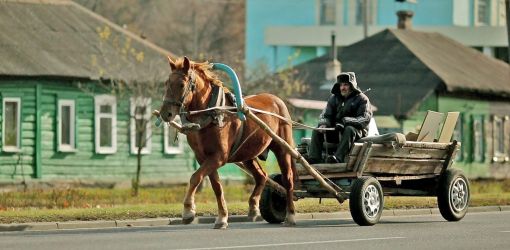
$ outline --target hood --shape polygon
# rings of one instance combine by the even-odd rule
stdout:
[[[357,83],[355,73],[353,72],[341,72],[337,77],[337,81],[334,85],[331,90],[331,93],[336,95],[340,95],[340,89],[339,87],[340,83],[340,79],[344,77],[348,77],[349,81],[350,84],[353,91],[353,93],[357,93],[358,94],[362,92],[359,88]]]

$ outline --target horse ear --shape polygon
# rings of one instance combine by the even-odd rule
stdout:
[[[167,58],[169,62],[170,67],[172,71],[175,71],[176,67],[175,63],[173,61],[170,56],[167,56]]]
[[[190,68],[190,61],[185,55],[183,65],[183,70],[185,73],[189,73],[188,72]]]

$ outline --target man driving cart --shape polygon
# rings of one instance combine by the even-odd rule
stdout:
[[[355,141],[367,136],[368,130],[368,126],[372,117],[371,105],[368,97],[359,89],[354,72],[343,72],[337,76],[337,81],[332,88],[331,93],[332,93],[327,102],[327,106],[320,115],[318,126],[320,129],[327,128],[336,128],[333,130],[314,130],[312,134],[310,147],[308,153],[308,163],[313,164],[323,162],[322,153],[324,140],[330,143],[338,143],[336,151],[333,155],[327,157],[326,163],[340,163],[345,162],[345,158],[352,147]]]

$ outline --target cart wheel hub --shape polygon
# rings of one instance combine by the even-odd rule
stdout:
[[[363,211],[366,215],[366,216],[371,218],[376,217],[379,211],[381,202],[379,196],[379,192],[375,186],[374,185],[370,185],[368,186],[367,186],[364,192],[363,199]]]
[[[464,179],[460,178],[457,178],[453,183],[451,188],[450,203],[452,207],[455,211],[459,211],[463,210],[467,206],[467,202],[469,197],[467,195],[467,184]]]

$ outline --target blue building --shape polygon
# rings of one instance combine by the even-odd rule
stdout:
[[[396,12],[403,9],[414,11],[413,29],[418,31],[437,32],[453,39],[467,46],[476,48],[488,55],[508,61],[505,0],[408,0],[403,3],[395,0],[366,0],[367,6],[363,8],[363,0],[246,0],[246,60],[247,68],[251,69],[260,63],[266,64],[271,70],[275,71],[288,65],[289,59],[294,64],[298,64],[316,57],[326,54],[331,45],[330,36],[333,30],[336,34],[337,40],[336,44],[341,47],[350,45],[364,38],[388,28],[396,28],[397,20]],[[367,14],[367,25],[365,31],[363,18],[364,8]]]

